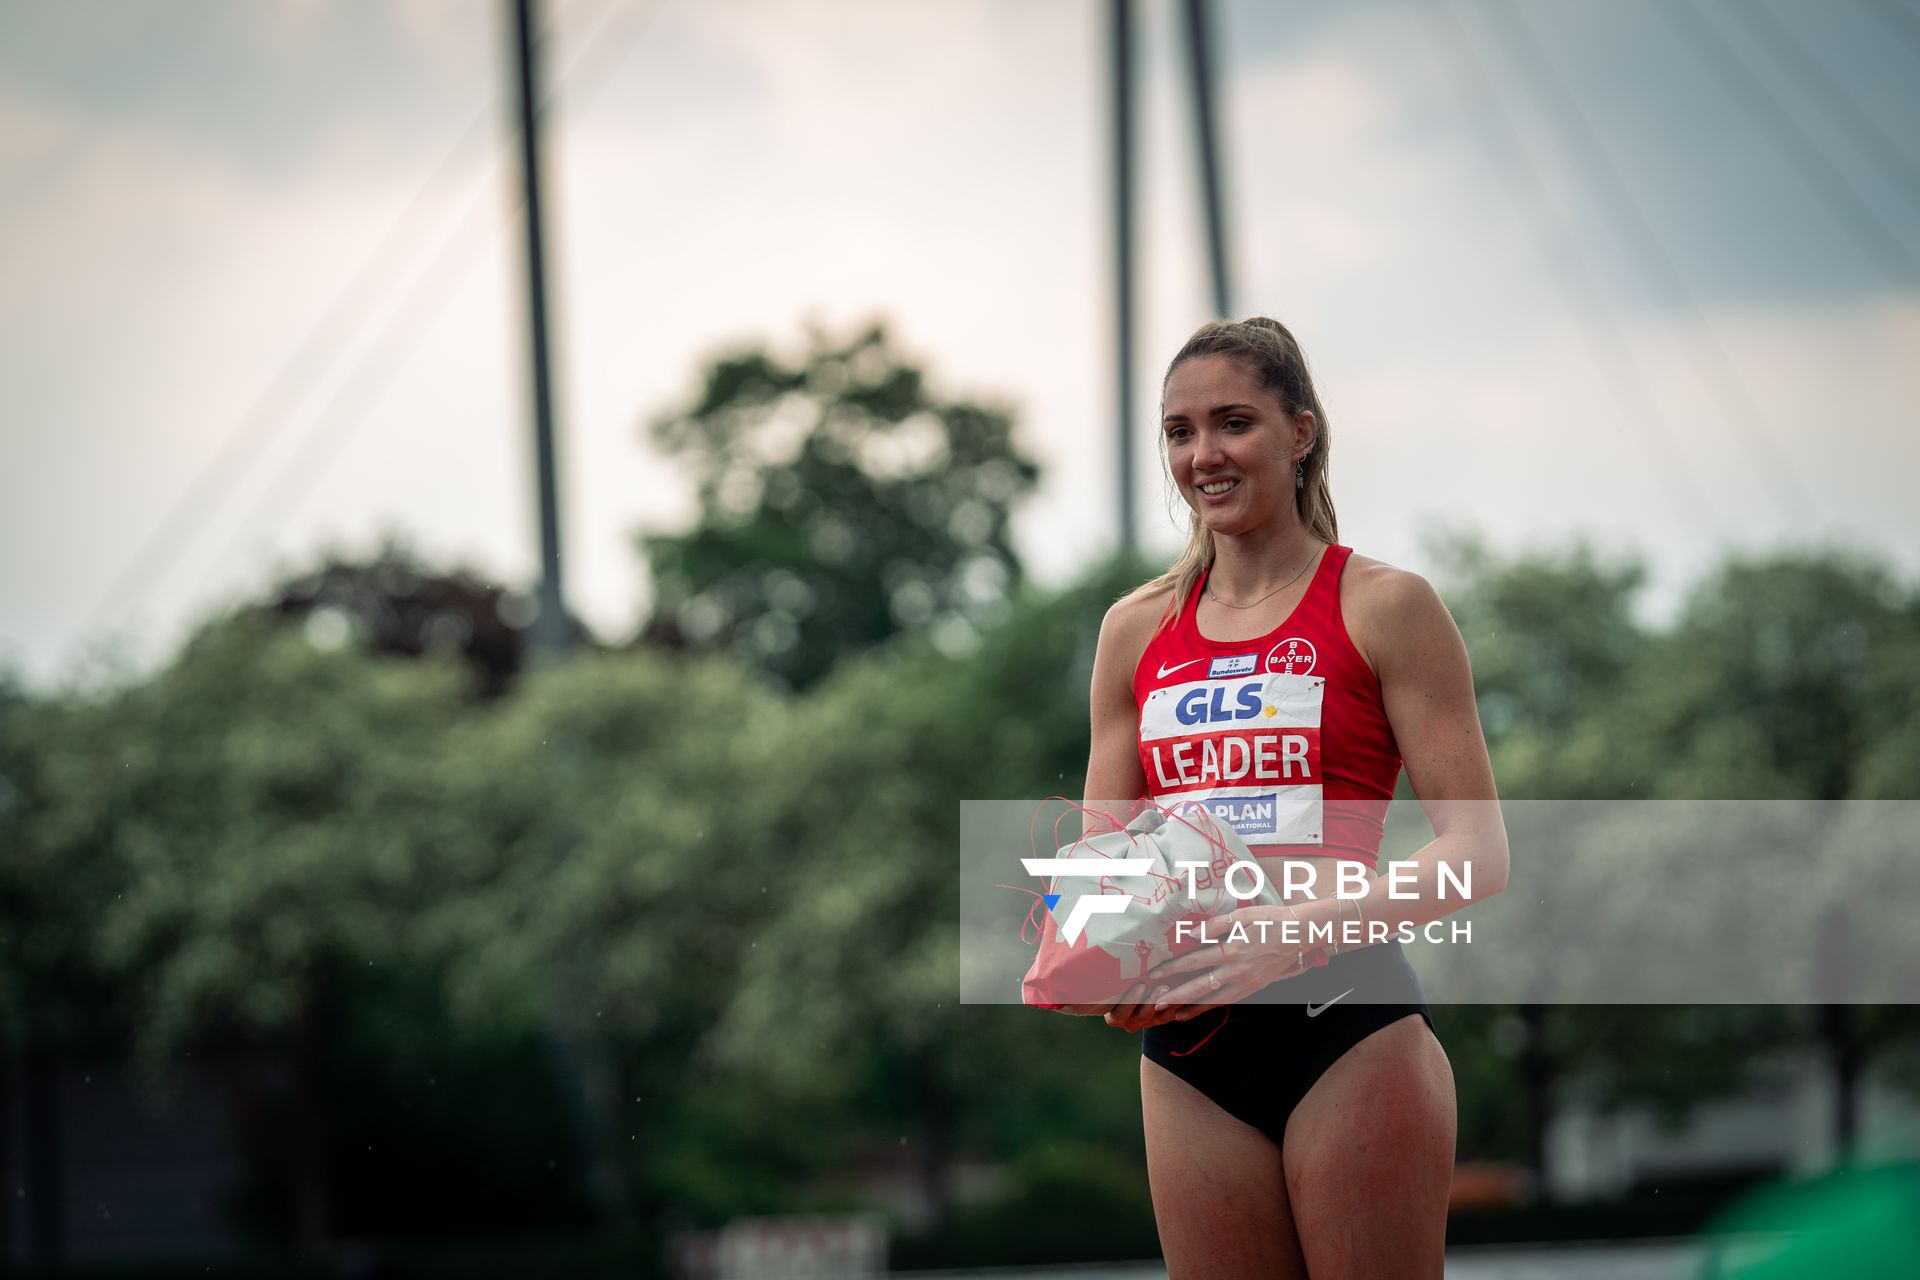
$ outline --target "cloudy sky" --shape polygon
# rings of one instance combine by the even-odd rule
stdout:
[[[1329,410],[1342,541],[1429,573],[1434,530],[1471,529],[1509,550],[1586,541],[1649,559],[1656,613],[1728,550],[1836,543],[1869,549],[1920,578],[1920,441],[1911,427],[1920,369],[1920,12],[1909,0],[1263,3],[1215,6],[1236,311],[1279,316],[1302,338]],[[331,550],[365,554],[386,535],[519,586],[537,565],[502,4],[477,0],[10,1],[0,14],[0,660],[36,684],[80,677],[113,648],[140,665],[163,659],[193,621]],[[646,601],[635,535],[688,519],[692,485],[645,447],[640,422],[688,392],[706,356],[743,338],[794,343],[810,318],[836,327],[883,315],[945,390],[1009,403],[1047,484],[1020,522],[1023,554],[1042,581],[1061,582],[1114,544],[1105,5],[1094,0],[725,0],[548,0],[551,212],[568,597],[609,638],[629,633]],[[1151,550],[1171,553],[1177,537],[1152,451],[1158,376],[1179,339],[1209,315],[1195,167],[1174,4],[1140,0],[1139,522]]]

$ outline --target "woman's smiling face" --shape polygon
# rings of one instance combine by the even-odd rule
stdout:
[[[1312,441],[1312,414],[1290,417],[1271,391],[1261,386],[1252,371],[1225,355],[1193,357],[1174,368],[1164,389],[1163,430],[1170,471],[1183,496],[1215,533],[1232,534],[1255,528],[1294,501],[1294,461]]]

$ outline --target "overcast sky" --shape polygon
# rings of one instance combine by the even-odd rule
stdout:
[[[1215,6],[1236,312],[1274,314],[1301,337],[1329,412],[1342,542],[1425,573],[1432,530],[1468,528],[1512,550],[1585,540],[1650,560],[1655,614],[1725,552],[1827,542],[1867,548],[1920,578],[1920,432],[1920,7],[1906,2],[1250,3]],[[384,535],[522,587],[537,565],[514,182],[506,125],[504,5],[475,0],[10,1],[0,12],[0,660],[37,684],[76,676],[111,632],[140,664],[162,660],[196,620],[332,550],[370,554]],[[883,315],[944,391],[1005,401],[1047,482],[1020,522],[1021,550],[1041,581],[1062,582],[1115,542],[1105,4],[1087,0],[729,0],[548,3],[553,270],[568,598],[603,636],[629,635],[646,601],[635,535],[688,519],[692,484],[646,448],[639,424],[689,392],[706,356],[742,338],[795,343],[810,316],[836,327]],[[1170,555],[1178,541],[1152,450],[1163,361],[1210,309],[1176,5],[1141,0],[1138,513],[1149,550]],[[205,468],[228,458],[135,582],[121,580]]]

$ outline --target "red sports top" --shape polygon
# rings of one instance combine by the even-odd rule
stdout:
[[[1264,636],[1243,640],[1212,640],[1200,635],[1194,617],[1210,564],[1173,623],[1155,633],[1136,667],[1132,684],[1139,712],[1139,753],[1151,796],[1164,807],[1198,802],[1235,828],[1257,857],[1318,854],[1352,858],[1373,869],[1401,760],[1384,707],[1378,678],[1355,648],[1341,616],[1339,582],[1352,548],[1335,544],[1325,551],[1300,603],[1288,618]]]

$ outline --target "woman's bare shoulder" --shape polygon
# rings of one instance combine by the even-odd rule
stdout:
[[[1378,657],[1384,641],[1431,614],[1436,608],[1445,613],[1433,586],[1422,575],[1355,552],[1350,556],[1342,576],[1340,591],[1341,610],[1350,638],[1368,664],[1378,671]]]
[[[1354,599],[1378,603],[1381,598],[1417,589],[1427,581],[1415,572],[1397,567],[1384,561],[1354,552],[1349,557],[1342,579],[1342,600],[1344,605],[1351,592]]]
[[[1123,597],[1108,608],[1101,628],[1102,648],[1111,647],[1113,658],[1130,678],[1172,600],[1172,587],[1161,587]]]

